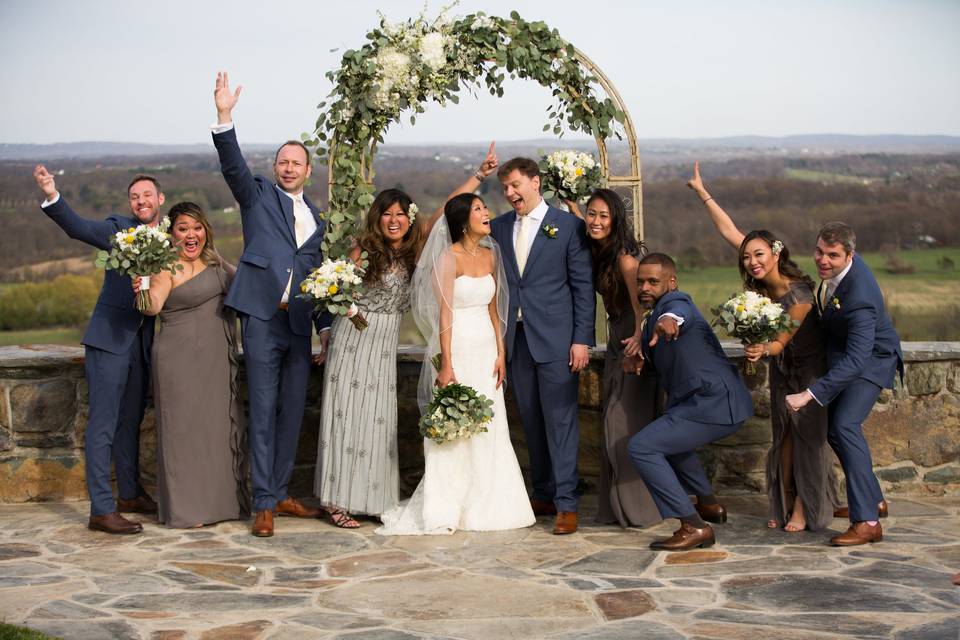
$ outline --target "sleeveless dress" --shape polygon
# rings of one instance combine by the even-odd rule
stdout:
[[[337,506],[351,513],[377,516],[398,504],[399,469],[397,451],[397,371],[396,356],[401,319],[410,306],[409,278],[405,266],[397,264],[383,274],[380,282],[368,288],[357,304],[368,324],[366,330],[358,331],[349,319],[339,316],[333,320],[325,368],[314,492],[324,506]]]
[[[244,416],[239,395],[235,316],[222,305],[231,278],[220,266],[208,266],[205,270],[171,291],[159,315],[160,327],[153,344],[152,358],[157,440],[159,520],[173,529],[242,518],[249,515],[250,497],[246,481],[248,464]]]
[[[773,442],[767,458],[766,471],[770,516],[782,527],[789,519],[795,496],[799,494],[808,528],[813,531],[828,529],[832,521],[834,508],[840,504],[833,462],[833,453],[827,442],[828,410],[812,401],[797,413],[791,412],[786,407],[785,396],[803,391],[827,372],[825,342],[815,307],[808,314],[782,353],[771,360],[770,375],[772,438]],[[788,292],[776,301],[787,311],[795,304],[815,304],[814,292],[805,282],[793,282]],[[792,445],[792,467],[793,483],[788,487],[784,481],[782,465],[782,451],[788,440]]]
[[[649,366],[639,375],[627,374],[622,370],[623,348],[621,341],[632,336],[635,330],[635,313],[626,296],[620,301],[619,309],[612,312],[605,298],[604,304],[608,314],[608,336],[602,381],[603,399],[601,470],[598,485],[598,504],[597,521],[604,524],[617,523],[623,527],[644,527],[662,521],[659,512],[646,486],[632,463],[627,450],[630,438],[658,417],[660,390],[656,373]]]
[[[481,277],[459,276],[454,283],[451,347],[453,369],[458,381],[473,388],[493,401],[493,417],[486,432],[464,439],[440,444],[424,439],[425,473],[411,499],[381,516],[384,525],[375,531],[381,535],[406,535],[449,534],[457,530],[488,531],[528,527],[536,522],[510,438],[502,387],[498,390],[493,370],[497,355],[496,337],[487,306],[496,294],[496,285],[492,274]]]

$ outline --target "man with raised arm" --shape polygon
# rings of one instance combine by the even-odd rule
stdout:
[[[306,506],[288,495],[305,404],[311,363],[312,304],[296,297],[301,280],[320,263],[324,224],[317,207],[304,196],[304,186],[312,171],[309,149],[297,141],[287,141],[278,148],[273,166],[274,180],[251,173],[241,153],[231,115],[242,89],[231,92],[227,72],[217,74],[215,99],[218,120],[211,130],[225,181],[240,206],[244,245],[237,272],[224,303],[239,312],[249,395],[249,435],[254,519],[252,535],[265,537],[274,535],[274,515],[317,518],[321,511]],[[329,335],[329,317],[323,316],[316,321],[324,348]]]
[[[150,381],[150,361],[155,318],[143,316],[137,309],[129,276],[110,270],[105,273],[102,288],[82,340],[85,348],[85,372],[88,385],[88,422],[85,434],[85,471],[87,488],[91,503],[88,528],[113,534],[134,534],[142,531],[141,524],[124,518],[120,512],[155,513],[158,507],[140,484],[139,459],[140,424],[143,418]],[[43,165],[37,165],[33,175],[46,199],[41,206],[44,212],[72,238],[102,250],[110,250],[112,236],[117,232],[142,224],[157,226],[164,198],[158,179],[142,174],[134,176],[126,189],[131,216],[112,215],[101,221],[89,220],[78,216],[57,190],[54,178]],[[115,501],[111,485],[111,459],[116,475],[119,499]]]

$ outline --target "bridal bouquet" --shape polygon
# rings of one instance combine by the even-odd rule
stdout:
[[[362,293],[362,277],[363,269],[349,260],[336,260],[326,259],[319,267],[310,272],[300,285],[300,298],[313,301],[318,311],[325,310],[334,315],[345,315],[359,331],[367,328],[368,324],[355,303],[356,298]]]
[[[734,295],[720,306],[711,310],[716,317],[712,324],[723,326],[731,337],[739,338],[744,344],[760,344],[774,340],[778,334],[791,329],[796,325],[795,321],[786,313],[781,305],[753,291],[745,291]]]
[[[140,290],[136,298],[136,306],[139,311],[144,311],[150,308],[149,289],[150,285],[149,276],[160,273],[165,270],[173,273],[184,268],[178,263],[179,248],[173,245],[167,232],[171,220],[165,217],[156,227],[143,224],[117,232],[111,239],[111,249],[98,251],[95,263],[96,267],[116,271],[121,274],[141,278]]]
[[[539,163],[542,179],[542,194],[545,199],[555,198],[580,202],[597,188],[603,186],[603,179],[600,166],[590,154],[568,150],[562,150],[543,156]]]
[[[453,383],[443,387],[435,388],[432,399],[420,420],[419,425],[420,434],[438,444],[465,438],[488,431],[485,424],[491,421],[493,414],[492,408],[493,401],[480,394],[472,387],[457,383]]]

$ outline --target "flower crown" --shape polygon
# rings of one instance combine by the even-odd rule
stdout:
[[[775,240],[771,245],[771,251],[773,255],[778,255],[784,248],[784,243],[779,240]]]
[[[411,202],[408,208],[408,212],[407,213],[409,221],[411,225],[415,222],[416,216],[419,212],[419,208],[416,204]]]

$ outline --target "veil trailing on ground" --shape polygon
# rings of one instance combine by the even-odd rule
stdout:
[[[440,336],[453,329],[454,284],[457,277],[453,244],[445,216],[441,217],[434,226],[419,259],[411,284],[412,313],[418,328],[426,342],[426,351],[420,373],[417,396],[421,414],[432,399],[435,380],[438,372],[433,363],[434,356],[440,353]],[[494,267],[493,276],[496,282],[496,303],[499,340],[503,340],[506,332],[508,305],[508,289],[499,245],[488,235],[480,242],[480,246],[492,250],[494,255]],[[441,308],[450,311],[448,324],[441,327]],[[491,376],[493,371],[491,362]]]

